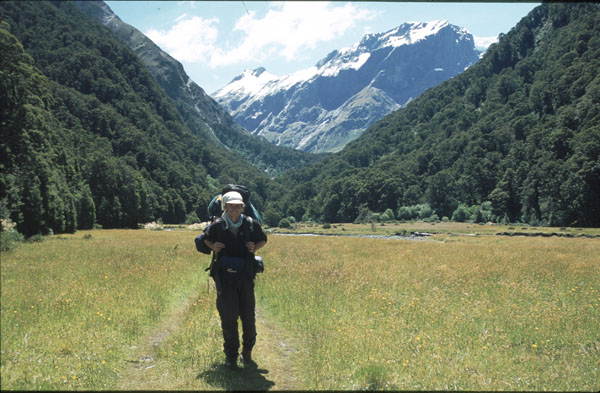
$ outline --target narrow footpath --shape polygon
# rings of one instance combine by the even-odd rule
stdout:
[[[116,390],[168,390],[170,386],[164,386],[164,379],[157,380],[156,376],[160,375],[155,368],[160,368],[160,362],[156,362],[156,349],[172,334],[181,328],[187,314],[190,313],[194,303],[198,301],[198,296],[193,296],[178,304],[163,318],[155,328],[150,330],[148,334],[142,339],[137,347],[131,347],[135,350],[133,356],[126,360],[126,368],[121,372],[120,382]]]
[[[256,311],[257,339],[257,343],[253,351],[255,359],[259,367],[268,370],[268,379],[272,380],[275,384],[270,389],[277,390],[301,390],[302,381],[297,378],[300,373],[295,364],[295,360],[299,355],[298,350],[292,345],[292,340],[283,336],[280,328],[273,322],[267,319],[258,307]]]
[[[241,367],[237,372],[226,369],[222,364],[215,365],[209,370],[194,370],[189,373],[202,379],[216,390],[301,390],[301,382],[298,377],[299,371],[296,367],[295,360],[299,354],[292,343],[292,339],[284,335],[282,330],[274,322],[267,319],[262,311],[257,307],[256,323],[258,336],[256,345],[253,352],[253,358],[257,365],[253,367]],[[157,360],[156,351],[167,338],[182,328],[186,316],[193,310],[193,304],[198,300],[198,296],[192,296],[174,307],[156,326],[147,333],[138,346],[133,348],[133,354],[128,358],[120,376],[120,382],[117,386],[117,390],[169,390],[178,388],[183,381],[171,381],[161,370],[161,362]],[[184,385],[191,387],[194,385],[193,377]],[[167,386],[171,382],[173,386]]]

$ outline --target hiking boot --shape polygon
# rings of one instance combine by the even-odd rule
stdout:
[[[256,364],[252,359],[251,352],[242,352],[241,357],[241,359],[245,366],[246,365],[256,365]]]
[[[238,370],[237,359],[238,358],[226,358],[225,365],[227,367],[231,370]]]

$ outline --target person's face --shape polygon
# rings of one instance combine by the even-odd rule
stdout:
[[[243,205],[241,204],[227,204],[226,203],[225,208],[226,213],[233,222],[237,222],[239,219],[243,209]]]

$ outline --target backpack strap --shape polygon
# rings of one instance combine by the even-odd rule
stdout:
[[[245,215],[245,218],[249,224],[250,228],[250,232],[253,233],[254,229],[254,226],[252,217]]]
[[[216,225],[217,237],[216,241],[223,242],[223,234],[226,229],[225,227],[226,223],[222,218],[218,218],[210,225]],[[211,262],[208,268],[205,269],[206,272],[210,270],[211,274],[210,274],[213,278],[216,273],[217,255],[213,250],[212,255]]]

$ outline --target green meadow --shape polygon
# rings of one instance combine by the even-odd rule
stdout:
[[[215,289],[204,270],[210,258],[194,250],[195,231],[99,230],[49,237],[42,241],[21,243],[13,251],[1,253],[1,389],[84,390],[182,389],[207,390],[255,389],[432,390],[530,390],[599,391],[600,384],[600,239],[593,238],[498,236],[465,224],[420,241],[347,237],[270,236],[267,246],[259,252],[265,261],[265,272],[256,279],[258,341],[254,356],[259,367],[232,372],[223,367],[222,340],[215,304]],[[373,229],[347,226],[334,228],[339,232],[368,231]]]

